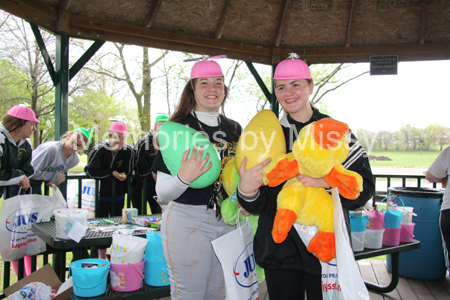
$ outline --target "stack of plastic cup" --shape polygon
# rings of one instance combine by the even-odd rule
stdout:
[[[413,211],[414,207],[404,207],[405,211],[403,215],[402,214],[401,225],[400,242],[403,243],[407,243],[412,242],[412,240],[414,236],[414,229],[415,223],[412,222],[412,218],[413,216],[417,216],[417,214],[413,213]]]
[[[404,204],[400,207],[393,203],[388,202],[388,208],[385,214],[385,220],[384,218],[385,225],[385,231],[383,235],[383,243],[382,241],[383,246],[397,246],[400,244],[401,222],[402,216],[404,213]],[[396,198],[402,202],[404,202],[400,198]]]
[[[354,211],[350,212],[351,237],[353,251],[358,252],[363,251],[366,243],[366,231],[367,219],[368,215],[367,215],[366,211]]]
[[[385,226],[384,220],[385,214],[383,211],[374,210],[368,211],[368,217],[366,227],[366,238],[367,244],[366,242],[365,248],[372,249],[378,249],[382,248],[383,235],[385,230],[384,226]]]

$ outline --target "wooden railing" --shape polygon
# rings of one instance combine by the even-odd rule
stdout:
[[[372,197],[372,206],[374,206],[376,202],[379,202],[389,194],[389,189],[392,185],[392,179],[401,179],[401,185],[397,185],[395,186],[408,187],[406,186],[413,187],[417,187],[419,188],[424,186],[424,184],[430,187],[435,188],[437,187],[437,184],[428,182],[425,178],[425,175],[418,175],[398,174],[392,175],[394,174],[374,174],[375,186],[375,197]],[[380,185],[380,181],[386,180],[386,189],[377,189],[377,184]],[[409,183],[411,185],[407,185],[407,179],[415,179],[415,184]]]

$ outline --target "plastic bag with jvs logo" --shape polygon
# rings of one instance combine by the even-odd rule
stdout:
[[[46,244],[31,231],[32,224],[38,222],[49,221],[54,210],[68,207],[64,198],[57,187],[53,187],[53,196],[35,195],[18,195],[5,200],[4,199],[0,219],[0,247],[0,251],[3,261],[13,261],[23,257],[36,255],[46,250]]]
[[[242,225],[238,222],[236,229],[211,242],[214,250],[222,266],[225,280],[226,292],[226,299],[241,300],[255,300],[259,299],[258,286],[258,280],[256,264],[253,251],[253,233],[247,217],[247,221]]]

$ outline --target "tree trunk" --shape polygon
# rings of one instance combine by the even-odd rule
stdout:
[[[151,95],[151,80],[152,82],[151,73],[151,67],[149,63],[148,48],[143,47],[143,55],[142,74],[143,78],[142,82],[142,86],[143,102],[141,107],[142,111],[139,112],[141,126],[141,130],[145,132],[149,132],[151,127],[150,111],[151,107],[150,101]]]

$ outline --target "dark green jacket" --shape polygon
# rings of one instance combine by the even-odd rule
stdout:
[[[7,129],[0,123],[0,192],[3,193],[5,186],[18,185],[25,175],[29,177],[34,174],[34,170],[31,164],[32,156],[32,148],[29,139],[22,139],[17,146]]]

